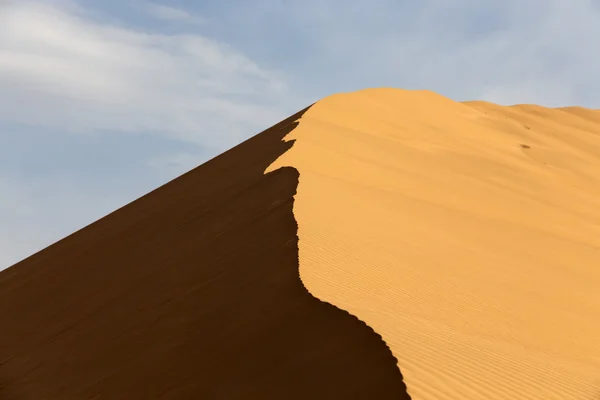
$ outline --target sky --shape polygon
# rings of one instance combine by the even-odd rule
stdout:
[[[553,107],[571,105],[600,108],[600,0],[303,0],[170,0],[164,3],[135,0],[0,0],[0,269],[8,267],[215,156],[325,96],[372,87],[390,87],[431,90],[458,101],[479,99],[503,104],[534,103]]]

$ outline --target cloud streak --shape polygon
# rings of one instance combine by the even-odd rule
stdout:
[[[161,4],[151,3],[147,3],[145,6],[147,12],[152,16],[158,19],[166,21],[179,22],[195,24],[201,25],[207,22],[206,20],[200,16],[191,13],[182,9],[166,6]]]
[[[113,129],[125,132],[139,132],[163,134],[181,140],[218,146],[248,135],[248,130],[258,129],[262,121],[279,117],[281,111],[274,99],[287,89],[277,72],[264,69],[240,52],[227,45],[197,34],[157,34],[100,23],[77,14],[70,13],[58,7],[38,2],[20,2],[3,8],[0,24],[0,93],[0,119],[41,127],[83,132]],[[249,103],[248,99],[261,94],[262,102]]]

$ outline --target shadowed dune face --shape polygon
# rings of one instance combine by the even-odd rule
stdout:
[[[315,296],[352,313],[380,334],[396,355],[412,400],[594,399],[600,389],[600,112],[577,108],[551,109],[530,105],[504,107],[482,102],[458,103],[433,93],[390,89],[372,89],[328,97],[311,106],[287,140],[296,140],[292,149],[281,156],[268,170],[291,165],[301,173],[293,211],[298,222],[300,275],[307,289]]]
[[[409,399],[395,359],[381,337],[357,318],[311,296],[300,282],[298,270],[296,224],[291,210],[299,174],[292,168],[282,168],[264,175],[265,168],[293,145],[281,139],[294,128],[303,111],[259,135],[18,264],[0,273],[0,398],[4,400],[23,399],[279,399]]]

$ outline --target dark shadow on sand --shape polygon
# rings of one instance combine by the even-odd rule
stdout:
[[[263,171],[293,144],[283,140],[303,111],[31,257],[0,273],[0,359],[11,359],[0,365],[0,377],[19,377],[8,383],[12,391],[1,400],[78,399],[223,399],[312,399],[408,399],[402,376],[388,347],[372,329],[351,315],[311,296],[302,285],[298,273],[296,223],[291,209],[298,181],[298,172],[289,166],[264,175]]]

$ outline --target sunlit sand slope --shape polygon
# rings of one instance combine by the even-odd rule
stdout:
[[[312,294],[354,314],[380,333],[395,355],[412,399],[600,399],[600,112],[577,108],[551,109],[528,105],[504,107],[482,102],[458,103],[433,93],[387,89],[371,89],[324,98],[307,111],[285,140],[297,140],[267,171],[291,165],[301,173],[293,210],[299,226],[300,277]]]

